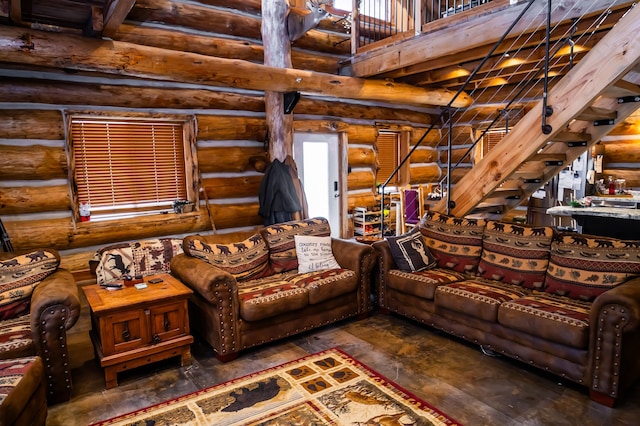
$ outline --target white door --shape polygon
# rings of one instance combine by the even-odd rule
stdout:
[[[309,217],[324,217],[329,220],[332,237],[340,237],[341,224],[340,199],[340,159],[339,138],[337,134],[294,133],[294,157],[307,199]]]

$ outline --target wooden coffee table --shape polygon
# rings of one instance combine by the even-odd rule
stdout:
[[[92,329],[90,333],[96,355],[105,371],[106,389],[117,387],[117,373],[123,371],[176,356],[181,356],[181,366],[191,364],[190,344],[194,341],[189,331],[187,300],[193,292],[169,274],[158,274],[144,277],[145,288],[139,289],[133,286],[114,290],[105,289],[99,285],[84,286],[83,290],[88,300],[91,311]],[[162,282],[154,284],[148,283],[155,278],[161,278]]]

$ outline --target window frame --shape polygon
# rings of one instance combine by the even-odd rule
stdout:
[[[197,124],[195,116],[189,115],[141,114],[131,113],[104,113],[89,111],[67,111],[65,115],[66,127],[66,135],[65,135],[72,210],[72,218],[76,224],[81,221],[79,207],[80,201],[76,173],[77,169],[73,137],[73,125],[79,120],[86,120],[138,124],[143,123],[151,125],[155,122],[162,123],[172,123],[180,125],[182,129],[182,145],[184,160],[184,172],[185,200],[193,203],[194,211],[198,211],[199,203],[199,179],[196,142]],[[172,206],[134,206],[124,208],[116,208],[112,211],[107,213],[98,213],[92,212],[91,221],[122,220],[145,216],[160,215],[174,212]]]

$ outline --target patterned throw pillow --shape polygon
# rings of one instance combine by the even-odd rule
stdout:
[[[166,238],[162,238],[110,245],[100,249],[89,262],[91,269],[95,268],[96,280],[98,284],[120,280],[123,275],[128,274],[132,276],[140,275],[145,276],[163,272],[170,272],[170,263],[173,256],[182,253],[182,239]]]
[[[420,231],[425,238],[428,248],[437,260],[439,267],[451,269],[460,272],[475,273],[482,252],[482,238],[486,222],[482,219],[469,219],[450,216],[432,211],[428,211],[420,223]]]
[[[0,320],[14,318],[29,311],[30,300],[33,290],[38,283],[57,270],[61,258],[56,250],[38,250],[8,259],[0,261]]]
[[[220,244],[208,242],[200,237],[194,236],[189,236],[184,239],[184,250],[189,255],[200,259],[233,275],[237,281],[246,281],[266,276],[270,274],[268,267],[268,257],[269,253],[265,242],[259,234],[255,234],[243,241],[227,244]]]
[[[391,254],[398,269],[407,272],[416,272],[431,269],[437,265],[437,261],[430,252],[423,240],[423,236],[418,232],[412,232],[407,234],[395,237],[387,237],[387,240]]]
[[[493,221],[488,221],[483,236],[483,249],[481,259],[478,268],[478,275],[484,278],[522,286],[532,289],[542,289],[548,264],[549,252],[553,235],[553,229],[549,227],[519,225]]]
[[[264,228],[260,231],[262,236],[266,242],[269,249],[269,254],[271,267],[275,273],[290,271],[298,268],[297,253],[296,255],[294,235],[330,236],[330,226],[326,218],[316,218],[294,221],[271,225]]]
[[[602,293],[620,284],[630,278],[640,275],[640,241],[619,240],[611,238],[570,233],[560,234],[552,243],[550,259],[544,286],[545,292],[567,296],[574,299],[590,301]]]

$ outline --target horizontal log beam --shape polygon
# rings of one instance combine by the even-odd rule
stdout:
[[[3,218],[3,223],[10,237],[16,251],[46,247],[62,250],[109,244],[116,242],[151,238],[163,236],[195,233],[212,230],[206,208],[202,207],[198,212],[182,214],[153,215],[115,221],[95,222],[86,222],[75,226],[70,218],[13,221]],[[217,230],[261,225],[262,219],[258,214],[258,202],[232,205],[211,205],[211,210]]]
[[[93,40],[71,35],[0,26],[0,54],[5,62],[16,64],[61,68],[184,82],[258,90],[266,90],[284,92],[296,91],[317,93],[338,98],[360,99],[387,102],[395,104],[428,105],[447,105],[453,97],[453,92],[439,89],[424,89],[404,84],[378,80],[370,80],[284,68],[269,67],[244,61],[212,57],[114,41]],[[455,101],[453,107],[467,107],[472,100],[465,94]]]
[[[0,145],[0,180],[37,180],[64,179],[68,178],[68,168],[66,155],[63,147],[53,147],[38,145],[24,146]]]
[[[240,110],[255,112],[264,112],[264,97],[260,96],[202,89],[194,89],[163,87],[142,87],[102,84],[98,84],[15,78],[3,78],[0,82],[0,102],[24,102],[60,105],[71,105],[114,106],[128,108],[174,108]],[[431,114],[406,109],[322,100],[303,96],[295,107],[295,114],[315,115],[356,119],[363,119],[383,121],[402,121],[412,123],[430,124],[432,118]],[[43,134],[42,125],[25,127],[33,132],[38,131]],[[58,132],[62,130],[62,118],[58,112],[46,112],[59,116],[60,128]],[[33,111],[25,111],[24,119],[33,119],[30,115]]]
[[[14,187],[0,187],[0,215],[50,212],[55,211],[67,211],[71,209],[70,192],[68,185],[55,185],[57,186],[35,187],[30,186]]]
[[[203,115],[198,117],[198,132],[197,136],[198,140],[252,140],[263,141],[266,137],[266,124],[264,118],[259,118],[236,116],[223,116]]]
[[[238,173],[253,170],[252,158],[258,156],[265,156],[265,150],[259,147],[203,147],[198,149],[199,169],[201,173]],[[256,191],[253,195],[257,195]]]
[[[55,140],[64,140],[65,136],[62,114],[58,111],[21,110],[10,109],[6,110],[0,110],[0,134],[2,138],[13,139],[32,139]]]
[[[179,27],[167,29],[144,27],[128,24],[122,24],[114,38],[114,40],[136,44],[151,46],[179,51],[189,52],[218,57],[243,60],[260,63],[264,62],[264,50],[261,43],[248,41],[244,39],[236,39],[186,33],[182,33]],[[293,48],[291,54],[293,68],[335,74],[338,70],[340,60],[345,59],[344,55],[315,54],[309,51]]]

